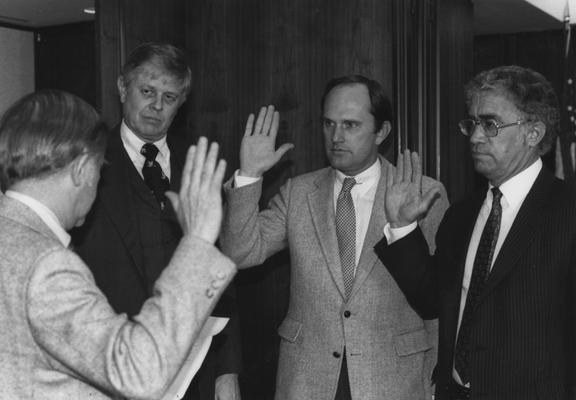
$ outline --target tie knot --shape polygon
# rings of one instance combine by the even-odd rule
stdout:
[[[350,191],[356,183],[355,179],[353,178],[348,177],[344,179],[342,186],[342,192],[347,193],[345,192],[350,192]]]
[[[154,161],[159,151],[159,150],[154,144],[150,143],[145,143],[142,147],[140,153],[144,156],[147,161]]]
[[[498,187],[494,187],[491,189],[493,196],[493,204],[499,204],[502,196],[503,195],[499,188]]]

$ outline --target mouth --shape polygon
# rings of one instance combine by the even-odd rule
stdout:
[[[162,120],[154,117],[147,116],[143,116],[142,119],[147,123],[157,125],[162,123]]]

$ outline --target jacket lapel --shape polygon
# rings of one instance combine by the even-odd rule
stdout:
[[[117,231],[132,258],[135,267],[143,278],[144,277],[142,252],[137,229],[138,225],[137,216],[133,206],[132,198],[133,194],[130,189],[132,185],[142,180],[128,156],[124,148],[120,138],[119,130],[114,130],[110,139],[106,156],[109,166],[102,169],[101,185],[98,196]]]
[[[316,189],[308,194],[308,202],[313,222],[319,242],[329,270],[335,284],[343,298],[345,297],[345,291],[342,273],[337,239],[335,227],[335,213],[333,201],[334,173],[333,169],[327,167],[325,175],[324,173],[315,181]]]
[[[362,285],[376,264],[378,259],[373,249],[377,242],[381,240],[383,236],[383,229],[387,222],[384,204],[385,200],[387,173],[388,168],[394,168],[389,162],[380,156],[381,168],[381,175],[378,184],[373,204],[369,223],[364,241],[362,250],[357,268],[354,282],[350,298],[352,298]]]
[[[539,223],[539,217],[543,214],[539,211],[549,200],[549,194],[554,177],[543,167],[534,184],[523,203],[517,215],[496,259],[482,295],[480,297],[481,302],[502,280],[517,264],[519,257],[524,253],[531,244],[531,238],[536,234]]]

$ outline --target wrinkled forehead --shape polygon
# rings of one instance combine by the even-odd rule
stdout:
[[[514,96],[502,87],[485,85],[485,86],[474,92],[470,96],[468,103],[469,114],[472,116],[496,117],[506,115],[514,114],[519,116],[523,115],[516,105]]]
[[[149,62],[143,64],[132,71],[128,80],[128,85],[134,84],[141,85],[161,86],[176,92],[182,92],[186,90],[187,84],[186,79],[178,76],[162,67],[156,63]]]

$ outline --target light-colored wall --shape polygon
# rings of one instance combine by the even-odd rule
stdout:
[[[0,28],[0,115],[2,115],[6,109],[18,99],[24,95],[33,91],[35,86],[34,49],[34,37],[33,32],[1,27]]]

